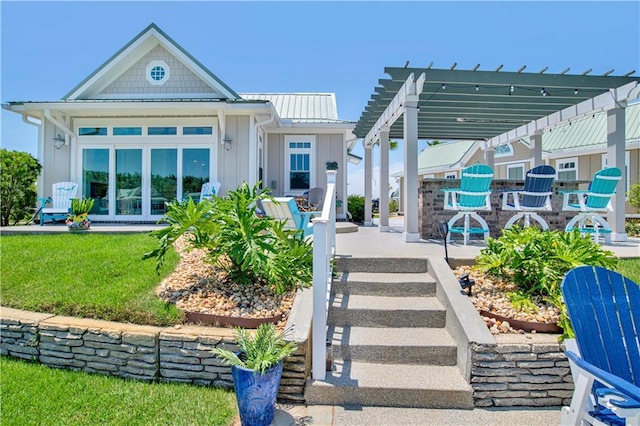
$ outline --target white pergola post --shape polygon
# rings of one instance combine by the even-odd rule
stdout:
[[[535,132],[529,137],[530,143],[530,168],[532,168],[543,164],[542,161],[542,132]]]
[[[418,152],[417,154],[418,147],[417,143],[418,139],[418,95],[407,95],[403,106],[404,126],[403,130],[405,147],[404,154],[404,162],[405,178],[404,182],[405,196],[405,217],[404,238],[406,242],[418,242],[420,235],[418,227]]]
[[[485,150],[484,152],[485,160],[486,165],[490,167],[493,170],[495,166],[495,147],[491,146],[488,146]]]
[[[365,164],[364,179],[364,190],[365,194],[364,209],[364,226],[373,226],[372,217],[372,151],[371,147],[365,146],[365,151],[364,160]]]
[[[389,232],[390,229],[389,224],[389,146],[389,128],[381,130],[380,135],[380,176],[379,180],[380,184],[379,205],[379,232]]]
[[[627,241],[627,236],[625,230],[625,186],[626,178],[625,155],[625,108],[619,107],[615,107],[607,111],[607,153],[608,167],[618,167],[622,172],[622,178],[618,183],[616,189],[616,193],[611,200],[613,211],[608,214],[607,220],[612,230],[611,239],[619,242]]]

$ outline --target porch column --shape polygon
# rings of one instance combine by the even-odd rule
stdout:
[[[491,168],[493,170],[495,166],[495,148],[492,146],[490,146],[485,149],[484,153],[485,157],[485,164]]]
[[[530,136],[530,168],[532,168],[543,164],[542,161],[542,133],[536,132]]]
[[[403,131],[404,137],[404,162],[405,178],[404,182],[405,196],[405,217],[404,238],[406,242],[418,242],[420,237],[418,226],[418,150],[417,142],[418,138],[418,96],[412,96],[408,95],[404,103],[404,127]]]
[[[616,107],[607,111],[607,153],[608,167],[618,167],[622,172],[622,178],[618,183],[616,189],[616,193],[611,200],[613,211],[608,213],[607,220],[612,229],[611,240],[620,242],[627,241],[627,236],[625,230],[625,188],[626,178],[625,155],[625,108],[620,107]]]
[[[379,232],[389,232],[389,169],[389,129],[385,129],[380,132],[380,176],[379,180],[380,184],[379,207]]]
[[[365,147],[365,154],[364,159],[365,163],[364,184],[365,199],[364,204],[364,226],[373,226],[372,219],[372,151],[371,147]]]

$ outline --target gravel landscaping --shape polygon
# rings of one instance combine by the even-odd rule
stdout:
[[[229,280],[225,272],[213,266],[207,259],[207,254],[205,250],[197,249],[187,250],[186,239],[182,237],[177,240],[175,247],[180,255],[180,261],[174,272],[162,282],[155,293],[164,301],[171,303],[181,310],[222,316],[252,318],[268,318],[282,314],[284,318],[277,324],[280,329],[284,328],[296,293],[291,291],[280,295],[260,284],[248,286],[239,285]]]

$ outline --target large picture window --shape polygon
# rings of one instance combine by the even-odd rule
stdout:
[[[285,191],[297,194],[307,191],[314,186],[314,157],[313,152],[315,137],[306,135],[304,136],[285,136],[286,154],[285,162],[287,166],[285,180]]]

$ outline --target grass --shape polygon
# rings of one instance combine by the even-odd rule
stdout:
[[[208,387],[166,383],[147,383],[111,377],[55,369],[5,357],[0,357],[0,369],[2,373],[2,385],[0,389],[0,401],[2,408],[0,422],[3,426],[46,425],[86,425],[99,424],[124,425],[231,425],[237,412],[234,392]]]
[[[635,258],[633,259],[621,259],[619,263],[616,271],[631,279],[636,283],[640,284],[640,258]]]
[[[155,271],[155,262],[151,260],[141,260],[144,253],[156,247],[157,240],[145,234],[102,234],[89,232],[85,234],[28,235],[2,236],[0,240],[0,292],[3,306],[49,313],[162,326],[182,323],[182,313],[172,305],[164,303],[155,295],[154,290],[161,280],[174,269],[179,259],[173,248],[167,257],[165,266],[158,277]]]

